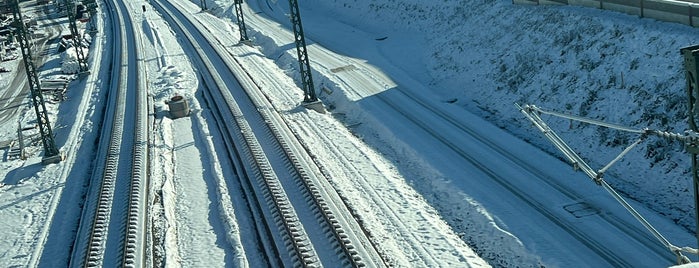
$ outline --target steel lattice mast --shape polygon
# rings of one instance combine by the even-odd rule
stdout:
[[[91,31],[97,31],[96,26],[96,20],[95,16],[97,12],[97,4],[95,0],[84,0],[83,3],[86,6],[87,10],[90,14],[90,19],[88,23],[88,27],[87,28]]]
[[[44,163],[57,162],[61,160],[60,153],[55,143],[50,123],[46,109],[38,76],[31,51],[27,30],[21,14],[19,4],[17,0],[12,0],[11,4],[13,12],[13,17],[17,33],[17,39],[20,45],[24,63],[33,106],[37,116],[38,125],[44,149]]]
[[[690,128],[693,133],[699,133],[699,105],[699,45],[692,46],[679,49],[684,59],[684,65],[686,73],[686,87],[688,99],[688,119]],[[695,143],[691,143],[687,145],[687,150],[690,154],[692,163],[692,169],[693,187],[695,202],[695,236],[699,244],[699,157],[699,144]]]
[[[305,39],[301,21],[299,9],[297,0],[289,0],[291,12],[291,16],[290,16],[294,32],[299,64],[304,94],[304,103],[308,103],[317,102],[318,100],[316,96],[311,73],[310,63],[308,57]]]
[[[234,5],[235,5],[235,9],[237,20],[237,24],[239,28],[240,34],[240,42],[244,42],[249,41],[245,24],[244,19],[242,7],[243,0],[235,0]]]
[[[66,8],[66,13],[68,14],[69,26],[73,40],[73,44],[76,51],[77,60],[79,65],[79,72],[85,72],[87,69],[87,60],[85,57],[82,46],[82,39],[80,34],[77,28],[75,15],[76,13],[76,7],[73,3],[73,0],[65,0]]]

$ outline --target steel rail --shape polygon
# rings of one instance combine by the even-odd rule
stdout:
[[[271,229],[272,224],[268,223],[269,219],[264,216],[267,210],[260,204],[253,182],[242,178],[255,177],[256,170],[249,169],[250,156],[244,148],[245,141],[237,124],[230,124],[236,120],[232,119],[241,115],[235,115],[232,108],[228,107],[226,102],[222,101],[225,97],[218,91],[210,88],[226,84],[215,70],[211,61],[202,50],[202,47],[189,37],[180,41],[186,41],[184,47],[194,51],[198,56],[190,57],[194,63],[195,69],[200,68],[215,71],[200,72],[199,76],[202,86],[203,101],[211,108],[211,112],[216,119],[215,124],[222,137],[224,143],[227,147],[226,152],[230,161],[234,164],[233,171],[237,176],[243,191],[244,199],[249,200],[246,204],[255,220],[256,236],[259,240],[268,266],[275,267],[283,267],[284,263],[281,259],[282,254],[278,248],[274,246],[274,234]],[[162,8],[159,2],[153,1],[154,8],[161,8],[163,17],[167,20],[173,21],[173,15]],[[175,23],[170,23],[174,30],[182,31],[182,25]]]
[[[238,173],[241,184],[250,185],[253,191],[245,194],[258,199],[248,201],[257,204],[261,209],[264,222],[273,222],[278,233],[272,232],[273,228],[269,227],[275,249],[266,249],[266,254],[270,263],[282,263],[282,266],[298,266],[307,267],[319,265],[315,251],[299,219],[264,152],[253,132],[249,122],[237,102],[230,93],[222,74],[215,67],[205,48],[211,49],[209,45],[192,36],[193,34],[179,17],[171,11],[172,7],[166,9],[162,1],[152,1],[153,5],[160,10],[176,31],[182,33],[191,47],[195,50],[197,55],[193,55],[206,71],[201,72],[208,88],[218,89],[206,94],[211,94],[217,113],[221,113],[222,120],[226,126],[227,132],[222,134],[229,135],[237,151],[230,154],[242,158],[235,162],[243,162],[243,173]],[[221,60],[220,58],[213,56],[213,60]],[[291,259],[282,258],[287,254]],[[266,231],[257,230],[262,233]]]
[[[224,61],[230,72],[234,73],[237,81],[245,90],[249,99],[259,114],[259,119],[244,119],[246,115],[236,115],[240,108],[236,103],[230,103],[231,97],[227,97],[228,92],[222,92],[226,105],[233,108],[234,118],[242,132],[237,132],[243,135],[247,149],[243,154],[249,155],[256,160],[253,171],[263,176],[257,178],[258,189],[258,196],[265,196],[267,204],[273,203],[277,213],[287,213],[286,209],[294,210],[284,193],[283,185],[278,180],[276,173],[292,178],[302,187],[302,191],[313,201],[308,204],[316,208],[316,217],[323,220],[323,229],[329,230],[329,234],[335,238],[334,244],[343,251],[342,258],[348,266],[363,267],[369,265],[378,266],[366,261],[372,258],[363,258],[358,250],[359,246],[351,240],[358,234],[349,234],[344,222],[338,221],[336,213],[350,213],[345,211],[339,211],[335,204],[328,203],[330,199],[317,183],[316,173],[309,170],[308,163],[312,163],[303,156],[303,150],[297,150],[301,146],[296,146],[286,124],[263,95],[253,77],[243,69],[237,61],[223,49],[223,45],[216,46],[212,44],[212,49],[221,57],[229,59]],[[322,265],[317,253],[309,254],[308,250],[312,248],[312,241],[304,239],[303,243],[310,243],[298,248],[299,243],[290,243],[295,250],[296,258],[301,266],[318,266]],[[283,236],[295,233],[308,223],[298,221],[298,217],[294,215],[281,216],[273,215]],[[284,156],[280,166],[287,166],[291,169],[286,172],[272,169],[269,163],[271,157],[269,150],[281,152]],[[259,136],[253,137],[253,131],[252,127],[258,121],[266,125],[263,130],[254,130],[260,133],[267,133],[272,139],[265,139]],[[189,26],[195,29],[211,43],[216,43],[207,31],[201,29],[203,26]],[[264,151],[260,148],[258,139],[269,141],[273,145],[266,145],[268,155],[263,155]],[[279,222],[280,219],[293,219],[292,223]],[[161,1],[156,1],[161,8],[163,8]],[[192,34],[185,31],[185,36]],[[245,100],[235,99],[239,102]],[[337,265],[329,262],[328,264]]]
[[[631,266],[627,261],[620,258],[578,228],[569,223],[562,221],[529,194],[509,183],[507,179],[502,177],[495,171],[487,167],[482,160],[472,156],[458,145],[449,140],[445,135],[432,129],[429,123],[425,122],[414,114],[414,106],[410,105],[406,106],[393,103],[395,97],[390,99],[379,94],[377,99],[386,104],[425,131],[450,148],[456,153],[485,173],[490,178],[524,202],[529,205],[562,229],[568,231],[572,236],[595,252],[601,257],[616,266]],[[579,195],[553,182],[554,180],[549,178],[536,168],[525,162],[508,152],[508,150],[460,123],[450,115],[434,107],[412,93],[404,90],[396,90],[402,95],[410,99],[417,105],[433,112],[457,130],[491,148],[500,155],[533,175],[541,178],[545,183],[573,200],[578,200],[582,199]],[[628,226],[614,215],[609,215],[605,213],[601,217],[624,233],[635,239],[640,243],[646,245],[659,256],[663,256],[671,263],[676,260],[665,249],[650,238],[638,234],[643,232],[634,227]]]
[[[405,110],[401,105],[397,105],[386,98],[379,97],[384,102],[404,116],[410,121],[414,123],[441,142],[479,170],[485,173],[486,176],[529,206],[533,208],[550,221],[564,230],[608,262],[615,267],[631,267],[632,265],[625,260],[617,256],[612,252],[609,251],[601,244],[572,224],[564,221],[559,218],[552,212],[545,208],[546,206],[538,201],[529,194],[511,184],[496,171],[489,167],[481,160],[464,150],[457,144],[448,139],[441,133],[431,128],[428,124],[417,118],[409,111]]]
[[[148,132],[147,105],[144,81],[140,77],[137,58],[140,49],[136,47],[132,21],[124,3],[120,1],[104,2],[110,22],[113,41],[111,54],[112,60],[109,84],[107,108],[101,131],[106,139],[101,140],[87,198],[73,250],[70,267],[93,267],[112,266],[136,267],[145,266],[145,209],[147,198],[147,144]],[[126,124],[132,121],[136,124]]]
[[[131,31],[136,49],[131,52],[136,54],[136,65],[131,67],[137,71],[135,93],[136,101],[133,140],[134,140],[132,156],[133,155],[130,187],[129,192],[128,222],[125,237],[122,266],[127,267],[145,267],[147,262],[146,257],[146,223],[149,183],[149,139],[151,131],[148,124],[150,117],[148,111],[149,106],[145,73],[140,71],[140,67],[144,57],[141,36],[134,33],[132,26]],[[128,21],[133,21],[133,12],[127,12]]]
[[[78,231],[72,251],[69,267],[86,267],[90,261],[87,256],[92,246],[104,246],[104,239],[96,239],[95,233],[107,232],[104,225],[108,219],[109,202],[100,204],[95,200],[112,199],[113,191],[105,191],[99,190],[108,187],[113,187],[116,174],[116,167],[118,160],[118,155],[110,154],[113,150],[118,152],[118,147],[111,140],[121,136],[116,134],[122,132],[114,122],[118,120],[116,109],[117,98],[118,85],[121,74],[122,54],[123,47],[121,46],[123,34],[106,35],[112,46],[111,55],[110,73],[105,84],[109,85],[109,90],[105,91],[106,99],[105,111],[100,131],[101,132],[96,159],[94,163],[94,167],[83,210]],[[122,33],[120,19],[116,12],[106,12],[112,34],[113,33]],[[104,9],[113,10],[112,3],[105,2]],[[99,253],[94,251],[96,262]],[[104,222],[96,224],[98,220]]]

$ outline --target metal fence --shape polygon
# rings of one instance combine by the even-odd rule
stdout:
[[[699,27],[699,0],[680,1],[666,0],[513,0],[513,4],[557,5],[571,5],[589,7],[621,12],[642,17],[655,19],[663,21],[681,23],[695,27]]]

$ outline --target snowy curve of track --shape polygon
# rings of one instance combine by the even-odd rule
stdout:
[[[327,85],[331,90],[340,87],[352,90],[343,90],[347,99],[359,102],[365,109],[370,110],[377,114],[382,114],[387,111],[372,107],[377,104],[376,99],[388,99],[399,97],[397,92],[406,91],[421,94],[426,92],[419,83],[406,74],[401,72],[400,67],[393,67],[388,70],[390,77],[382,71],[362,60],[339,56],[335,53],[323,48],[318,44],[313,42],[313,33],[307,30],[306,34],[311,37],[309,52],[316,80],[316,85]],[[287,65],[293,68],[293,54],[288,49],[287,40],[291,39],[290,34],[285,28],[288,28],[288,23],[283,20],[287,19],[283,16],[283,9],[277,6],[264,1],[253,2],[249,3],[254,9],[247,12],[246,21],[250,29],[256,33],[253,37],[257,43],[261,45],[265,54],[279,65],[288,68]],[[581,192],[585,192],[585,195],[577,196],[578,199],[564,201],[565,198],[559,200],[554,198],[543,201],[548,206],[557,213],[561,213],[561,217],[570,217],[570,215],[565,216],[566,211],[556,206],[568,206],[577,202],[584,204],[588,202],[596,206],[603,206],[605,210],[614,211],[615,214],[624,215],[623,211],[618,211],[612,206],[599,204],[597,199],[610,200],[602,196],[595,196],[600,189],[596,189],[590,185],[583,184],[584,188],[577,185],[572,187],[579,187]],[[508,167],[498,164],[498,167],[493,166],[490,168],[509,170],[502,174],[516,175],[515,171]],[[335,31],[350,32],[354,33],[356,29],[350,27],[345,28],[339,27],[326,27]],[[347,114],[346,119],[359,121],[368,120],[361,115],[353,115]],[[383,118],[390,121],[383,123],[377,122],[371,126],[380,128],[384,124],[391,124],[390,119],[393,116],[382,116],[377,118]],[[491,161],[495,163],[499,162],[500,157],[489,155],[479,157],[488,157],[483,161]],[[473,125],[478,125],[481,120],[477,120],[468,115],[459,115],[459,117],[466,117],[462,120],[474,120]],[[451,140],[459,140],[459,144],[467,145],[471,142],[463,138],[457,137],[452,137]],[[260,12],[274,17],[281,25],[276,22],[265,19],[265,15],[259,15]],[[492,237],[480,237],[484,239],[477,243],[493,243]],[[420,135],[415,135],[415,139],[409,141],[412,143],[423,143]],[[489,196],[488,199],[497,198],[495,195],[484,192],[476,195]],[[548,244],[547,239],[538,239],[534,243]],[[544,237],[552,235],[546,233],[546,228],[541,228],[544,230],[538,230]],[[500,225],[514,227],[513,223],[499,222]],[[521,254],[515,245],[510,250],[516,254]],[[575,263],[582,260],[575,261],[576,256],[572,256],[566,260]],[[593,237],[602,237],[606,236],[599,233],[587,235]],[[435,99],[435,96],[426,96],[430,93],[425,93],[424,99]],[[495,252],[499,251],[498,246],[494,245],[491,249]],[[547,246],[555,248],[559,242],[555,242]],[[434,196],[431,200],[447,200]],[[628,251],[622,244],[619,251]],[[503,244],[512,245],[518,243],[510,241]],[[502,206],[501,210],[506,211],[512,211],[508,208]],[[327,90],[319,93],[322,94],[331,94]],[[401,131],[414,131],[415,130],[405,128]],[[335,40],[321,39],[330,43]],[[422,155],[430,155],[430,152],[423,152]],[[501,146],[512,146],[515,144],[504,144]],[[624,224],[633,224],[633,220],[627,220],[629,223]],[[380,61],[380,59],[371,58],[372,61]],[[344,105],[344,103],[341,102],[333,104],[338,105]],[[569,170],[560,174],[570,174]],[[667,258],[665,261],[661,260],[656,260],[663,263],[667,262]],[[393,82],[393,79],[397,79],[401,82]],[[640,236],[642,240],[646,239],[645,236]],[[368,51],[367,55],[375,55]],[[436,157],[445,157],[440,155],[435,154]],[[475,221],[468,224],[478,224]],[[580,226],[585,226],[590,223],[585,223]],[[458,169],[456,166],[449,169]],[[449,213],[453,213],[453,210],[448,210]],[[460,228],[458,223],[455,228]],[[482,176],[482,174],[476,174],[476,176]],[[382,132],[380,129],[375,132]],[[333,96],[328,96],[328,98],[333,98]],[[405,104],[410,102],[400,102]],[[521,146],[517,142],[516,146]],[[497,189],[500,187],[495,187],[492,189]],[[573,219],[573,221],[581,221],[579,220]],[[413,105],[407,105],[409,108]],[[553,159],[552,162],[558,162]],[[482,187],[488,189],[491,187]],[[342,117],[345,115],[337,115]],[[616,232],[612,230],[609,232]]]
[[[397,251],[402,252],[403,256],[393,253],[393,261],[401,265],[407,265],[416,258],[428,265],[436,263],[449,263],[462,265],[474,255],[468,247],[455,236],[450,235],[451,231],[411,188],[406,186],[398,173],[378,155],[362,146],[360,141],[347,132],[337,131],[346,127],[342,124],[328,118],[306,113],[296,113],[300,92],[287,77],[265,71],[276,66],[259,53],[244,46],[232,47],[237,42],[235,33],[231,29],[219,34],[225,47],[231,46],[231,50],[250,72],[260,77],[265,77],[262,87],[275,102],[278,110],[286,111],[284,116],[298,135],[303,137],[305,146],[321,151],[315,157],[317,163],[334,178],[330,183],[339,191],[344,193],[342,197],[351,201],[346,202],[355,207],[361,220],[371,224],[370,232],[380,246],[387,252]],[[197,18],[212,24],[213,19],[208,14],[202,13]],[[220,29],[230,29],[229,25],[221,24]],[[270,22],[270,29],[275,29],[276,23]],[[373,215],[368,211],[378,211],[378,215]],[[315,148],[326,143],[325,148]],[[371,200],[366,204],[364,198]]]

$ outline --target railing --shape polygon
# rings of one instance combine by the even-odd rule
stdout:
[[[692,0],[688,1],[658,0],[513,0],[513,4],[527,4],[550,5],[571,5],[589,7],[621,12],[646,18],[656,19],[662,21],[681,23],[695,27],[699,27],[699,1]]]

